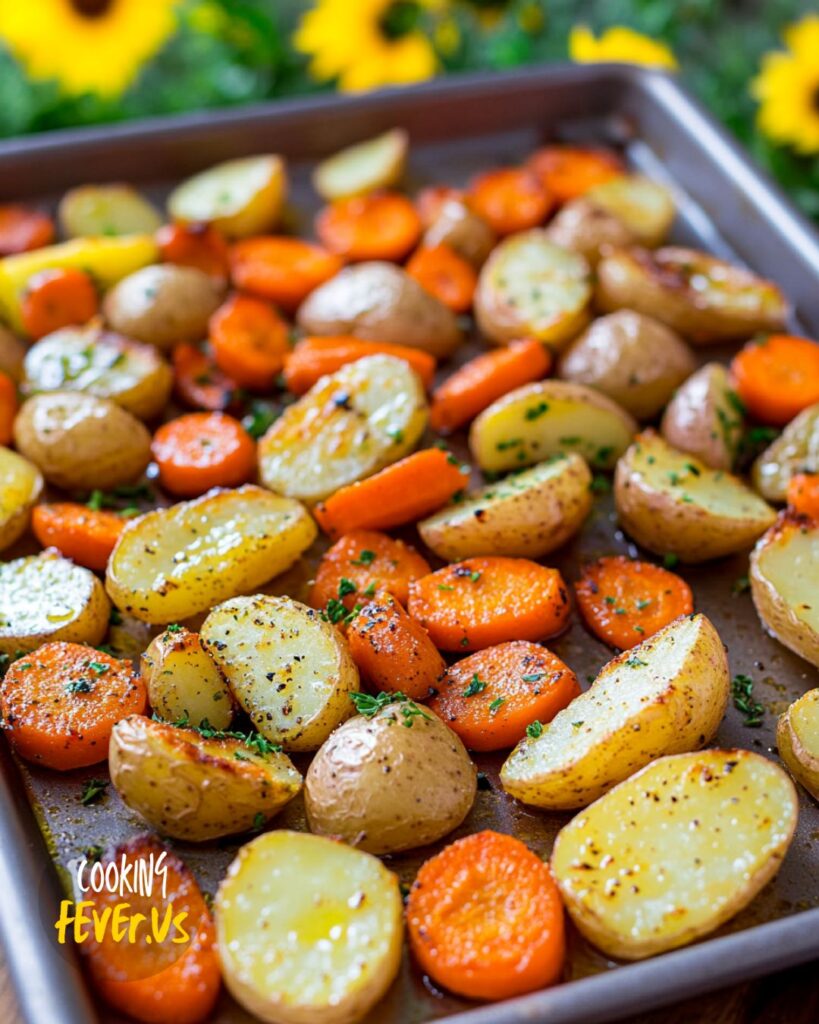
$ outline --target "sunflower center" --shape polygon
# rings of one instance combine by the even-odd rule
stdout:
[[[79,15],[88,18],[95,18],[103,16],[113,4],[114,0],[70,0],[70,4]]]
[[[382,14],[379,20],[379,28],[384,37],[391,40],[399,39],[413,31],[419,23],[422,11],[418,0],[392,0]]]

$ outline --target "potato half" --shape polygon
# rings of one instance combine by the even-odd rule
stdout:
[[[743,407],[731,386],[727,369],[721,364],[713,362],[703,366],[680,387],[669,404],[662,419],[661,432],[668,442],[677,449],[695,456],[708,466],[716,470],[730,470],[734,464],[743,434],[744,418]]]
[[[496,242],[496,236],[486,221],[467,206],[465,202],[453,198],[445,201],[425,230],[423,241],[424,247],[448,246],[474,266],[481,267],[490,254]]]
[[[219,888],[215,904],[219,956],[226,985],[237,1001],[258,1019],[277,1024],[356,1024],[387,991],[399,971],[403,941],[403,910],[397,877],[371,855],[322,837],[282,830],[260,836],[240,849]]]
[[[141,233],[150,234],[156,231],[163,222],[161,215],[151,202],[127,184],[109,184],[105,185],[86,185],[71,189],[64,194],[58,206],[58,218],[62,232],[68,238],[103,236],[107,237]]]
[[[22,379],[24,358],[26,353],[26,347],[20,339],[7,328],[0,324],[0,372],[7,374],[16,384]]]
[[[324,200],[331,201],[364,194],[377,189],[393,187],[398,184],[403,175],[406,163],[409,141],[408,133],[404,129],[395,128],[376,137],[348,147],[320,162],[314,170],[312,179],[315,189]]]
[[[676,213],[673,195],[664,185],[641,175],[633,174],[614,177],[593,187],[583,195],[587,201],[613,216],[624,225],[637,243],[651,248],[663,244],[671,228]]]
[[[140,814],[158,831],[174,838],[199,842],[258,828],[286,805],[301,790],[302,778],[286,755],[273,750],[263,750],[234,738],[206,738],[193,729],[181,728],[140,715],[132,715],[121,720],[112,730],[108,755],[111,781],[125,804]]]
[[[768,501],[785,502],[789,480],[798,472],[819,473],[819,402],[803,410],[786,426],[784,430],[758,458],[752,467],[752,479],[755,487]]]
[[[779,718],[776,733],[778,751],[784,763],[795,779],[800,782],[815,800],[819,801],[819,689],[813,689],[806,693],[792,704]]]
[[[719,470],[713,470],[695,456],[674,449],[652,429],[640,435],[618,462],[614,482],[615,503],[621,524],[640,545],[657,554],[673,554],[685,562],[697,563],[745,550],[775,521],[775,511],[737,477]]]
[[[768,759],[746,750],[710,750],[662,758],[631,777],[574,818],[557,836],[550,865],[572,920],[584,936],[608,956],[636,961],[686,944],[710,932],[742,910],[777,872],[794,835],[798,809],[796,792],[785,772]]]
[[[547,237],[556,244],[579,253],[594,267],[609,248],[627,247],[636,243],[636,238],[623,222],[609,212],[594,204],[584,197],[579,197],[562,206],[545,229]]]
[[[30,461],[8,448],[0,446],[0,550],[3,550],[16,542],[28,528],[32,509],[37,502],[43,489],[43,478],[36,466]]]
[[[714,737],[726,710],[730,688],[728,663],[723,643],[709,619],[700,614],[681,617],[637,646],[616,657],[603,668],[591,686],[556,715],[537,738],[525,737],[507,758],[500,775],[504,790],[524,802],[555,811],[585,806],[659,756],[700,749]]]

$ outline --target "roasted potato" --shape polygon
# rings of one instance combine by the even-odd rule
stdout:
[[[515,389],[493,403],[473,421],[469,436],[470,448],[481,469],[495,472],[522,468],[561,452],[571,451],[582,455],[596,468],[611,468],[630,443],[638,426],[628,413],[600,392],[582,385],[557,380],[544,380]]]
[[[164,350],[169,349],[179,343],[197,341],[207,336],[209,319],[220,304],[223,289],[221,283],[197,268],[166,263],[148,266],[124,278],[109,291],[104,300],[103,310],[107,323],[114,331]]]
[[[752,478],[754,486],[768,501],[785,502],[790,477],[800,472],[819,473],[819,402],[803,410],[786,426],[784,430],[758,458],[752,468]]]
[[[111,400],[140,419],[151,420],[164,410],[171,392],[173,376],[170,366],[160,355],[154,346],[142,344],[103,329],[97,323],[83,327],[66,327],[44,337],[30,348],[25,358],[23,388],[27,394],[56,391],[78,391]]]
[[[376,857],[325,838],[281,829],[261,836],[241,848],[220,886],[215,902],[218,948],[225,984],[237,1001],[258,1019],[280,1024],[357,1024],[388,990],[400,968],[403,939],[403,907],[397,879]]]
[[[754,604],[764,626],[778,641],[819,668],[819,524],[786,512],[759,540],[751,555],[749,576]]]
[[[347,721],[332,733],[314,757],[305,779],[305,806],[311,832],[339,838],[358,848],[382,856],[435,842],[462,823],[474,802],[477,783],[476,771],[461,740],[436,714],[409,701],[389,703],[370,717],[359,715]],[[389,786],[384,785],[385,773],[389,773]]]
[[[742,404],[731,387],[727,369],[721,364],[713,362],[703,366],[682,385],[669,403],[662,420],[661,431],[668,443],[677,449],[695,456],[714,470],[730,470],[735,462],[743,433],[744,417]]]
[[[807,692],[797,700],[779,717],[776,734],[778,751],[782,760],[795,779],[800,782],[815,800],[819,801],[819,689],[814,689]]]
[[[310,751],[318,749],[336,727],[355,712],[349,694],[359,690],[359,676],[344,636],[317,611],[290,598],[258,595],[253,597],[239,597],[218,606],[209,614],[201,628],[201,641],[225,676],[233,694],[261,734],[290,751]]]
[[[80,186],[66,192],[59,203],[57,215],[62,232],[68,238],[103,236],[107,237],[134,234],[151,234],[159,228],[164,220],[154,205],[132,187],[126,184]]]
[[[286,805],[301,790],[302,778],[288,757],[265,743],[250,743],[234,738],[206,738],[197,731],[159,722],[142,715],[130,715],[117,723],[111,734],[108,757],[111,781],[125,804],[138,812],[161,834],[188,841],[205,841],[258,828]]]
[[[425,544],[442,559],[453,562],[480,555],[499,555],[537,559],[561,546],[580,529],[592,505],[591,474],[584,459],[574,452],[566,456],[559,454],[529,469],[487,486],[418,523],[418,530]]]
[[[481,271],[474,301],[475,315],[479,327],[490,340],[502,344],[524,337],[533,337],[555,348],[560,348],[583,328],[589,319],[588,306],[591,295],[590,268],[585,258],[578,253],[555,244],[543,229],[533,229],[507,237],[494,250]]]
[[[319,163],[314,170],[312,178],[314,188],[325,201],[332,201],[360,195],[379,189],[393,187],[399,183],[404,173],[407,158],[409,138],[406,130],[395,128],[378,136],[346,148]]]
[[[755,333],[782,329],[787,319],[790,308],[780,289],[772,282],[761,279],[749,271],[699,251],[676,247],[668,247],[653,252],[643,249],[617,250],[605,256],[598,265],[595,302],[606,313],[627,307],[660,320],[695,344],[705,344],[722,340],[747,337]]]
[[[109,559],[106,582],[109,595],[120,610],[149,623],[167,623],[185,619],[239,593],[250,591],[289,568],[312,543],[318,533],[315,523],[300,503],[248,484],[235,490],[213,491],[197,499],[147,513],[126,526]]]
[[[630,174],[612,178],[593,187],[585,193],[584,198],[594,206],[613,216],[623,224],[638,244],[653,248],[663,243],[667,237],[675,217],[675,203],[671,192],[661,183],[637,174]]]
[[[694,371],[696,364],[692,353],[679,336],[663,324],[651,318],[629,310],[622,310],[596,320],[564,351],[557,368],[557,377],[595,388],[611,398],[637,419],[651,419],[665,406],[675,389]]]
[[[33,396],[24,402],[14,422],[14,439],[17,450],[37,466],[49,483],[69,491],[105,490],[131,482],[141,476],[150,461],[150,435],[142,423],[124,409],[110,400],[74,391],[54,391]]]
[[[526,803],[557,811],[585,806],[659,756],[700,749],[714,737],[726,710],[730,689],[730,677],[725,649],[714,627],[705,616],[698,614],[679,618],[637,646],[617,656],[604,667],[590,687],[556,715],[537,738],[525,737],[502,766],[501,781],[506,792]]]
[[[628,247],[636,243],[636,238],[624,223],[608,211],[594,204],[584,197],[578,197],[561,207],[545,229],[546,236],[557,245],[580,253],[592,267],[596,266],[603,254],[610,248]]]
[[[43,489],[43,478],[35,465],[15,452],[0,445],[0,550],[10,547],[21,537],[28,527],[32,509],[37,502]]]
[[[638,437],[617,464],[614,487],[615,503],[621,524],[640,545],[657,554],[673,554],[685,562],[700,562],[745,550],[774,522],[776,512],[740,479],[720,470],[713,470],[697,458],[672,448],[655,431],[647,431]]]
[[[310,335],[351,335],[362,339],[401,344],[426,351],[438,358],[447,358],[458,346],[463,338],[455,315],[401,268],[386,262],[375,261],[360,263],[345,269],[310,294],[297,311],[298,324]]]
[[[574,818],[557,836],[551,859],[552,871],[572,920],[582,934],[608,956],[636,961],[681,946],[715,930],[747,905],[778,870],[793,838],[798,810],[796,791],[784,771],[768,759],[746,750],[710,750],[661,758],[624,782]]]
[[[49,641],[65,641],[98,645],[106,634],[110,612],[110,603],[100,582],[91,571],[76,565],[50,548],[36,556],[29,556],[0,564],[0,652],[12,655],[33,650]]]
[[[10,377],[15,383],[19,383],[23,375],[23,364],[26,351],[25,345],[7,328],[0,324],[0,371]]]
[[[422,434],[427,423],[427,407],[423,383],[405,361],[388,355],[377,355],[360,359],[321,379],[298,401],[287,407],[260,441],[258,447],[260,479],[270,489],[312,504],[332,494],[340,487],[370,475],[412,451]]]
[[[117,610],[111,614],[108,632],[105,639],[106,644],[117,658],[138,662],[145,650],[149,647],[157,632],[157,628],[130,615],[124,614]]]
[[[426,228],[423,238],[423,246],[430,247],[444,245],[448,246],[475,267],[481,267],[490,254],[496,242],[495,234],[486,221],[461,201],[456,199],[449,199],[442,204],[440,209]]]

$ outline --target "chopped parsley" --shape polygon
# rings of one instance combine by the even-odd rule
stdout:
[[[536,739],[542,735],[543,731],[543,727],[540,721],[536,720],[528,725],[526,729],[526,734],[529,738]]]
[[[546,674],[545,672],[540,672],[538,673],[533,673],[521,676],[524,682],[536,682],[542,679]]]
[[[357,587],[353,581],[346,577],[342,577],[339,583],[338,590],[338,597],[341,599],[348,595],[356,593]]]
[[[80,798],[80,802],[84,805],[89,805],[94,803],[101,799],[106,792],[109,782],[105,780],[95,779],[90,779],[84,784]]]
[[[670,570],[677,566],[679,562],[679,556],[670,552],[663,555],[663,567]]]
[[[493,700],[489,706],[489,711],[490,715],[495,715],[500,708],[505,702],[506,699],[503,697],[499,697]]]
[[[479,678],[478,674],[475,673],[467,687],[463,692],[462,696],[468,698],[476,695],[484,691],[487,687],[487,683]]]
[[[549,404],[545,401],[541,401],[525,410],[524,416],[525,420],[532,421],[537,419],[549,410]]]
[[[65,686],[65,692],[69,694],[86,693],[90,693],[92,690],[92,684],[89,680],[82,678],[73,680]]]
[[[736,674],[732,680],[731,687],[734,706],[745,716],[744,725],[753,728],[760,727],[765,711],[764,706],[753,698],[753,692],[754,682],[752,678],[743,674]]]
[[[181,632],[184,627],[178,624],[171,624],[166,627],[166,632],[172,634]]]
[[[628,667],[633,668],[644,667],[649,663],[635,656],[627,659],[625,663]]]
[[[242,425],[247,433],[254,439],[260,439],[278,418],[280,414],[278,410],[263,402],[253,402],[248,412],[242,419]]]
[[[372,718],[381,710],[391,705],[396,705],[397,709],[403,720],[402,724],[406,727],[412,727],[414,718],[419,717],[429,719],[430,715],[404,694],[399,691],[391,693],[383,692],[373,695],[361,692],[349,693],[358,713],[367,718]]]
[[[375,552],[368,549],[364,549],[359,554],[358,559],[352,560],[350,564],[358,566],[368,566],[372,564],[377,557]]]
[[[600,494],[604,494],[611,491],[611,483],[607,477],[599,473],[594,475],[592,480],[589,485],[589,490],[593,493]]]

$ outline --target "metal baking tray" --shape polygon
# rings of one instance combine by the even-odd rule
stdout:
[[[268,150],[286,154],[293,169],[293,209],[305,229],[316,202],[308,183],[310,160],[391,126],[406,126],[412,137],[410,183],[462,182],[476,171],[522,158],[547,137],[606,142],[620,147],[632,165],[671,184],[680,208],[674,238],[738,260],[779,281],[795,304],[795,326],[819,335],[819,236],[673,79],[639,69],[602,65],[594,67],[552,67],[499,75],[467,76],[364,97],[323,97],[90,130],[60,132],[0,144],[0,198],[53,203],[63,188],[88,181],[130,180],[160,197],[174,179],[224,158]],[[436,990],[406,956],[400,977],[368,1019],[371,1024],[415,1024],[444,1018],[468,1024],[587,1024],[610,1021],[819,957],[819,807],[803,794],[798,834],[776,880],[715,936],[684,949],[629,966],[607,960],[571,930],[564,982],[554,988],[496,1005],[474,1005]],[[103,766],[62,775],[19,764],[0,740],[0,933],[25,1019],[31,1024],[83,1024],[120,1018],[94,1006],[72,951],[56,945],[53,923],[68,865],[88,844],[120,840],[146,828],[111,792],[101,803],[83,808],[78,799],[83,780],[104,774]],[[740,714],[731,707],[717,739],[718,745],[749,747],[775,758],[773,726],[777,712],[819,680],[817,671],[763,634],[748,595],[732,593],[732,585],[748,568],[742,556],[682,572],[694,587],[697,607],[712,618],[729,649],[732,671],[751,674],[767,711],[762,729],[744,728]],[[466,822],[451,838],[486,827],[516,834],[544,856],[569,815],[539,812],[505,797],[497,783],[500,756],[477,757],[488,780]],[[618,529],[610,503],[603,499],[579,539],[548,560],[573,581],[583,560],[606,553],[638,551]],[[612,653],[587,634],[576,618],[570,630],[550,645],[583,679],[595,674]],[[173,844],[211,893],[242,838],[203,846]],[[389,864],[407,882],[434,847],[391,858]],[[251,1020],[224,992],[213,1019],[220,1024]],[[304,828],[302,806],[296,801],[274,825]],[[289,578],[296,597],[310,570]]]

